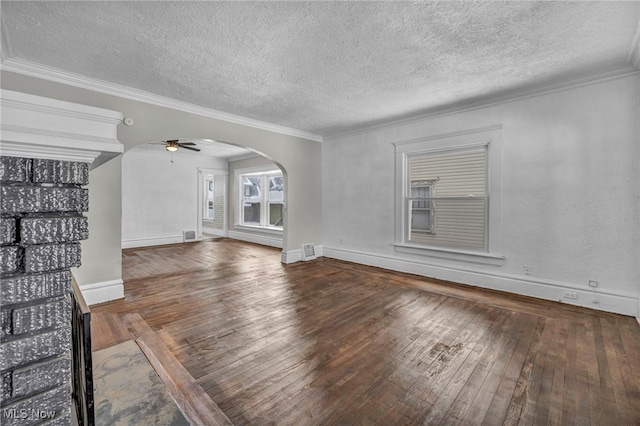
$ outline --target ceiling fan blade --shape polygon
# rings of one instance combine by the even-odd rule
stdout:
[[[163,141],[159,142],[151,142],[148,144],[159,145],[168,145],[167,142]]]
[[[182,148],[194,151],[200,152],[202,150],[195,148],[194,148],[187,146],[181,146],[181,148]]]
[[[186,145],[195,146],[196,144],[192,142],[179,142],[178,144],[182,146]]]

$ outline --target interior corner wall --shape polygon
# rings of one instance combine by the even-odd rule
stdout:
[[[92,304],[124,297],[124,292],[122,278],[122,262],[120,249],[121,241],[121,156],[113,159],[90,171],[88,188],[89,192],[89,210],[86,214],[89,222],[89,238],[81,242],[82,262],[80,267],[72,269],[73,274],[88,304]]]
[[[351,135],[332,138],[323,142],[323,245],[324,255],[463,283],[561,301],[629,315],[638,315],[640,232],[638,218],[640,172],[638,165],[640,134],[638,115],[639,80],[636,74],[454,113],[401,123]],[[488,126],[502,124],[502,253],[506,260],[499,266],[396,253],[394,249],[395,169],[393,143]],[[577,292],[578,300],[566,300],[564,291]],[[596,290],[587,285],[590,279],[599,282]],[[524,275],[524,264],[531,266],[531,275]]]
[[[198,206],[198,168],[227,170],[227,161],[223,159],[180,153],[172,153],[139,148],[133,148],[125,153],[122,159],[122,247],[126,248],[183,242],[183,231],[197,230]]]

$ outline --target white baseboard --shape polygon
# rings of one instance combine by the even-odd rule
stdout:
[[[283,246],[282,237],[274,237],[251,233],[237,231],[233,230],[228,230],[228,237],[234,239],[250,242],[254,243],[273,247],[282,248]]]
[[[426,264],[413,260],[336,248],[323,247],[323,255],[327,257],[408,273],[491,289],[565,303],[635,317],[640,316],[639,309],[639,295],[600,290],[595,292],[572,283],[484,271],[479,271]],[[564,299],[564,291],[570,291],[577,294],[577,299],[573,300]],[[595,295],[597,303],[592,302]]]
[[[302,253],[300,248],[296,250],[282,251],[281,256],[281,262],[285,264],[289,264],[297,262],[302,261]]]
[[[88,305],[92,305],[105,302],[124,298],[124,285],[122,279],[114,280],[78,286],[80,289],[85,300]]]
[[[302,249],[294,249],[296,250],[283,251],[281,255],[281,262],[287,264],[298,262],[303,260],[302,257]],[[314,245],[316,257],[323,257],[323,245]]]
[[[178,235],[174,236],[154,237],[136,239],[124,240],[122,242],[122,249],[144,247],[150,246],[170,244],[183,243],[184,239],[183,235]]]
[[[202,234],[213,235],[219,236],[222,237],[227,237],[228,235],[227,231],[226,230],[210,228],[203,228],[202,230]]]

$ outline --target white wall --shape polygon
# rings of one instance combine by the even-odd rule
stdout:
[[[227,170],[227,160],[176,152],[172,156],[169,152],[135,148],[125,153],[122,160],[122,244],[123,248],[183,242],[183,230],[197,230],[198,206],[198,168]]]
[[[366,132],[334,138],[323,143],[323,247],[325,256],[345,259],[492,288],[574,303],[600,309],[637,316],[640,279],[638,264],[640,249],[638,150],[640,146],[640,131],[638,122],[639,80],[637,75],[625,77],[452,114],[383,127]],[[476,128],[495,124],[503,124],[503,199],[502,222],[504,264],[497,266],[399,254],[394,251],[394,142]],[[565,290],[578,292],[578,301],[570,301],[563,298]],[[591,288],[587,284],[589,280],[599,281],[595,304]],[[524,276],[523,264],[531,265],[532,275]]]
[[[89,225],[89,239],[81,241],[82,265],[78,268],[73,269],[73,274],[82,291],[87,303],[92,304],[123,297],[124,291],[122,276],[122,258],[120,252],[110,248],[121,243],[121,210],[119,201],[120,191],[120,182],[109,179],[109,176],[121,173],[121,156],[109,161],[90,172],[89,177],[89,210],[86,214]]]

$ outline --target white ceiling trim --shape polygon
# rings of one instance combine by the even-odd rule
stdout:
[[[5,47],[8,43],[3,32],[2,57],[1,69],[7,71],[42,79],[111,95],[195,114],[272,132],[306,139],[322,143],[322,136],[308,132],[277,125],[232,114],[176,100],[129,87],[99,80],[17,58],[5,58]]]
[[[359,135],[401,125],[405,125],[434,118],[475,110],[505,103],[563,91],[596,83],[605,82],[639,74],[638,67],[630,65],[619,69],[606,71],[574,79],[523,90],[515,90],[506,94],[490,96],[475,101],[462,103],[452,107],[439,108],[422,114],[363,127],[358,129],[324,136],[324,141],[328,140]]]

